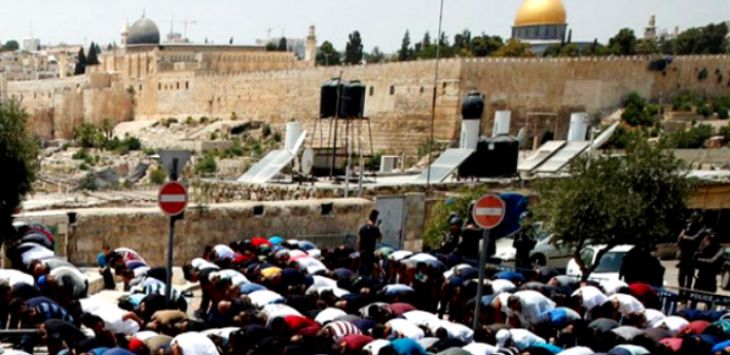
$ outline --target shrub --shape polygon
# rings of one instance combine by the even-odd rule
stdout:
[[[192,116],[188,116],[185,121],[186,125],[195,125],[195,122]]]
[[[696,112],[706,118],[713,114],[713,111],[711,107],[707,104],[702,104],[704,105],[699,106]]]
[[[373,171],[375,171],[379,170],[380,166],[381,158],[384,154],[384,151],[380,150],[379,149],[372,157],[368,158],[368,159],[365,164],[366,169]]]
[[[278,143],[279,142],[281,142],[282,138],[282,136],[280,132],[276,131],[273,134],[273,140]]]
[[[207,124],[209,122],[209,118],[206,116],[202,116],[199,121],[202,124]]]
[[[272,132],[271,128],[269,124],[265,124],[262,129],[262,136],[265,138],[270,136]]]
[[[234,121],[238,119],[238,117],[235,111],[231,113],[230,120],[233,120]]]
[[[82,163],[79,167],[79,169],[85,171],[89,170],[89,166],[85,163]]]
[[[232,146],[226,150],[225,155],[227,157],[240,157],[244,155],[244,150],[241,146],[240,142],[238,141],[234,141]]]
[[[210,154],[206,153],[196,162],[194,169],[195,173],[203,175],[216,173],[217,169],[217,164],[214,156]]]
[[[99,148],[103,146],[106,140],[106,138],[100,129],[94,125],[89,123],[84,123],[78,127],[74,131],[74,138],[77,144],[78,145],[83,148]]]
[[[98,189],[98,187],[96,183],[96,179],[94,175],[90,173],[86,175],[79,185],[79,189],[84,190],[94,191]]]
[[[72,159],[77,160],[86,160],[90,158],[90,156],[87,150],[88,149],[81,149],[72,155]]]
[[[701,124],[686,131],[678,131],[664,137],[664,141],[670,147],[678,149],[695,149],[703,147],[706,140],[713,136],[715,132],[714,128],[711,125]]]
[[[167,173],[166,171],[163,167],[159,166],[158,167],[151,171],[150,174],[150,181],[152,184],[159,185],[163,184],[166,181],[167,177]]]
[[[156,154],[156,151],[152,148],[148,148],[144,148],[144,150],[143,151],[145,155],[150,156]]]

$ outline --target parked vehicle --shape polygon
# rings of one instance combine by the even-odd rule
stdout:
[[[730,291],[730,248],[724,248],[724,256],[725,260],[722,267],[721,280],[721,287],[725,290]]]
[[[603,255],[595,270],[591,274],[587,279],[596,281],[600,283],[608,283],[620,281],[620,271],[623,264],[624,256],[635,246],[631,245],[619,245],[614,247]],[[586,265],[592,265],[596,260],[598,253],[607,247],[605,245],[586,246],[580,253],[580,257]],[[571,259],[568,264],[566,270],[566,274],[577,278],[581,278],[582,272],[575,259]]]
[[[634,245],[620,245],[614,247],[609,251],[604,254],[601,260],[596,268],[589,277],[590,280],[603,281],[618,281],[621,267],[623,263],[623,258]],[[594,263],[598,253],[602,250],[606,248],[606,245],[597,245],[593,246],[588,246],[583,248],[580,253],[580,257],[585,265],[591,265]],[[582,272],[575,259],[570,259],[566,268],[566,275],[578,278],[582,277]]]
[[[533,265],[538,266],[549,266],[563,269],[568,261],[572,258],[573,253],[571,248],[559,241],[556,243],[551,243],[551,239],[552,235],[542,228],[542,223],[536,223],[537,234],[537,242],[534,248],[530,254],[530,259]],[[496,250],[495,257],[503,261],[501,263],[514,263],[515,259],[516,251],[513,246],[514,236],[507,236],[498,239],[496,242]]]

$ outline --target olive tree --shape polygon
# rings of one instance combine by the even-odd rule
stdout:
[[[537,208],[538,215],[543,218],[554,233],[553,242],[560,242],[574,248],[574,257],[585,279],[594,271],[604,253],[616,245],[629,244],[655,243],[668,238],[679,227],[686,209],[686,202],[691,186],[679,162],[670,151],[648,143],[642,137],[630,143],[625,155],[582,157],[573,162],[569,169],[569,177],[543,180],[536,183],[539,202]],[[581,248],[589,244],[605,244],[606,248],[597,254],[593,265],[586,265],[580,257]]]
[[[27,115],[17,102],[13,101],[0,103],[0,168],[4,169],[0,177],[0,245],[4,240],[4,238],[12,233],[12,215],[24,197],[31,189],[38,167],[37,160],[39,149],[38,142],[31,136],[26,127]]]

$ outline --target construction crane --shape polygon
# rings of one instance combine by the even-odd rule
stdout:
[[[187,38],[187,31],[188,25],[196,25],[198,21],[194,20],[189,20],[186,18],[182,19],[184,20],[175,21],[173,17],[172,16],[170,21],[164,21],[170,23],[170,34],[174,33],[174,24],[183,24],[184,27],[183,36],[186,40]]]

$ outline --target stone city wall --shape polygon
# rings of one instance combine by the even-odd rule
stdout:
[[[430,136],[431,108],[435,61],[408,62],[231,74],[206,74],[194,71],[177,71],[153,73],[140,80],[111,81],[109,88],[93,90],[127,91],[132,88],[134,99],[124,103],[119,92],[111,105],[92,104],[103,98],[83,96],[81,113],[68,109],[70,105],[62,101],[44,98],[23,103],[43,123],[54,117],[52,127],[61,126],[61,122],[95,121],[99,117],[110,116],[121,117],[132,112],[134,119],[157,119],[171,117],[203,116],[229,118],[234,112],[239,119],[267,121],[280,130],[291,118],[302,121],[313,136],[314,146],[326,141],[330,131],[329,121],[320,121],[314,130],[318,115],[320,85],[326,80],[340,75],[347,80],[360,79],[367,86],[365,114],[369,117],[375,150],[383,149],[391,153],[412,153]],[[711,95],[730,95],[730,55],[675,57],[665,71],[650,71],[649,64],[658,57],[547,58],[496,58],[446,59],[441,62],[437,90],[435,139],[456,141],[459,134],[460,98],[470,90],[477,89],[486,95],[487,105],[483,122],[483,132],[490,132],[494,111],[507,108],[513,111],[511,131],[516,132],[525,125],[538,135],[548,130],[555,131],[557,137],[565,137],[571,112],[584,111],[597,115],[609,113],[620,106],[622,98],[634,90],[653,100],[666,99],[686,90]],[[46,81],[8,83],[8,94],[30,96],[34,91],[45,92]],[[68,129],[52,130],[57,138],[67,135]],[[48,124],[37,126],[48,136]],[[56,95],[74,95],[53,90]],[[363,135],[367,139],[368,133],[363,126]]]
[[[331,248],[343,242],[346,234],[357,235],[358,228],[365,221],[373,204],[368,199],[351,199],[261,202],[242,202],[188,207],[184,220],[176,222],[174,250],[176,266],[201,255],[205,246],[234,241],[257,236],[281,235],[287,238],[307,238],[322,246]],[[67,256],[70,261],[78,265],[92,265],[96,263],[96,256],[105,242],[114,247],[126,246],[140,252],[151,265],[160,266],[165,264],[167,245],[168,219],[155,207],[143,208],[101,208],[29,213],[19,217],[48,224],[60,233],[58,254]],[[76,212],[76,227],[68,225],[67,212]],[[332,205],[331,213],[323,214],[323,205]],[[263,206],[262,215],[254,215],[255,206]]]

